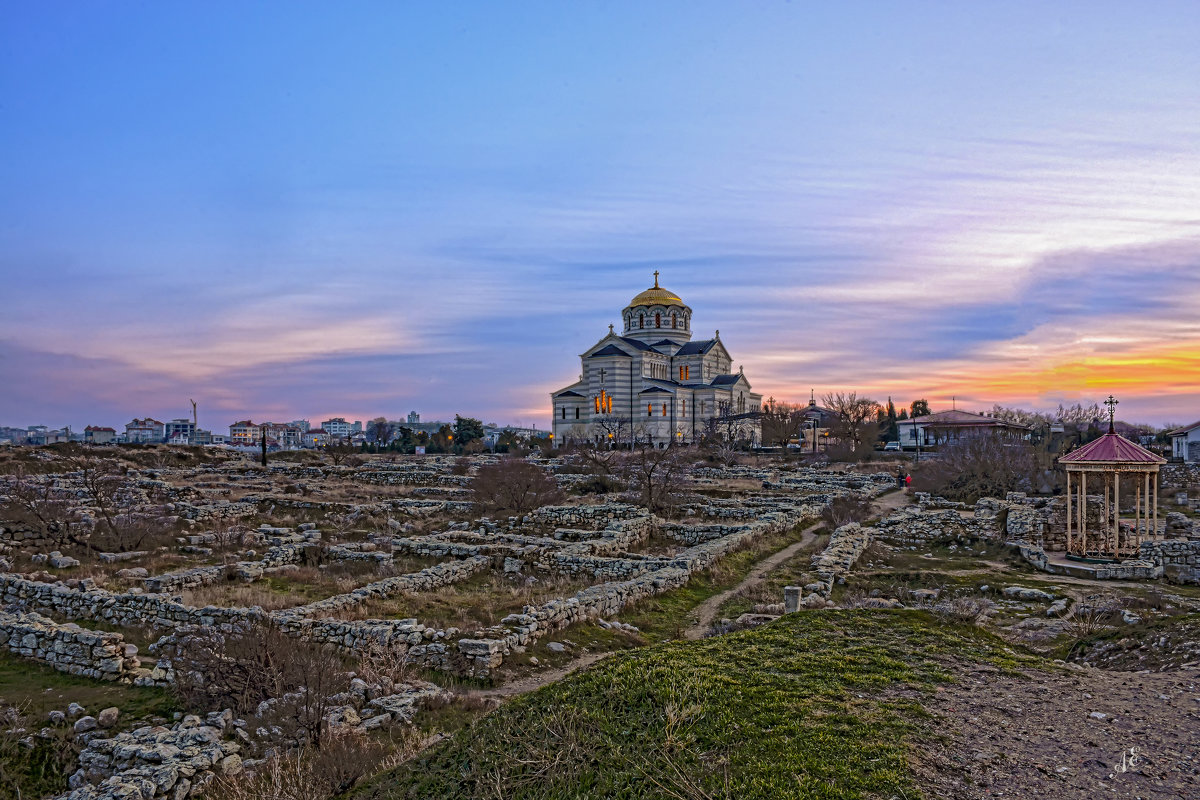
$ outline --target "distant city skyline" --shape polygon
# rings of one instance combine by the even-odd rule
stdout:
[[[217,429],[239,419],[401,418],[414,408],[426,419],[465,417],[549,428],[549,392],[577,378],[573,360],[661,270],[661,282],[692,306],[697,337],[719,329],[764,397],[806,403],[810,391],[855,390],[875,399],[986,411],[995,403],[1038,410],[1117,395],[1122,420],[1162,425],[1200,420],[1200,8],[1195,2],[945,4],[522,3],[518,4],[117,4],[8,5],[0,33],[0,263],[6,301],[0,319],[0,425],[120,426],[134,417],[190,418],[189,397],[200,402],[201,427]]]

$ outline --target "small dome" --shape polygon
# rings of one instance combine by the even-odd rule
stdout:
[[[658,285],[658,271],[654,271],[655,281],[654,286],[640,293],[631,300],[630,306],[669,305],[683,305],[683,301],[672,292]]]

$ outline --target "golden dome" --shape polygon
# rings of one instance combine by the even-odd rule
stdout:
[[[631,300],[630,306],[653,305],[669,305],[674,304],[683,306],[683,301],[672,292],[658,285],[658,271],[654,271],[655,281],[654,286],[640,293]]]

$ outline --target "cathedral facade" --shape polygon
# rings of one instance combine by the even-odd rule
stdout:
[[[654,286],[638,294],[622,312],[623,331],[618,334],[610,324],[608,333],[581,355],[580,380],[552,394],[554,443],[559,446],[574,442],[663,445],[696,443],[708,432],[756,444],[762,438],[758,416],[763,396],[754,392],[740,367],[734,372],[731,357],[716,331],[713,338],[693,340],[692,311],[677,295],[659,285],[657,270]]]

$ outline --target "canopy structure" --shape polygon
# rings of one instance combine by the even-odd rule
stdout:
[[[1068,554],[1086,558],[1115,559],[1137,555],[1143,540],[1158,538],[1158,472],[1166,459],[1115,433],[1113,419],[1116,400],[1109,396],[1110,425],[1108,434],[1058,459],[1067,474],[1067,514],[1066,537]],[[1097,530],[1088,531],[1088,476],[1093,475],[1103,492],[1102,517]],[[1130,489],[1133,494],[1133,519],[1123,519],[1121,512],[1121,477],[1126,476],[1126,505]]]

